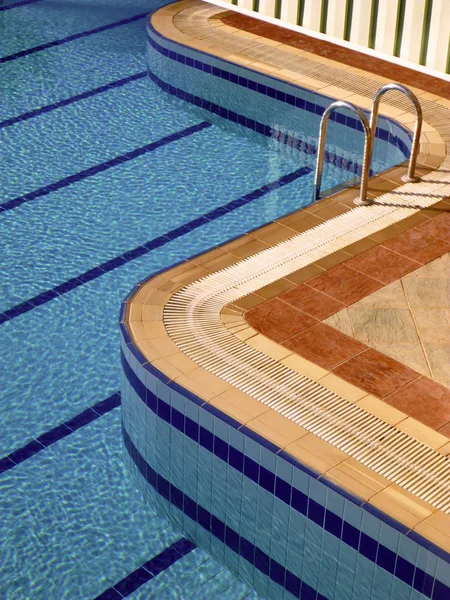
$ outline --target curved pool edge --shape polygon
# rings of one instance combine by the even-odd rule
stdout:
[[[291,440],[292,435],[295,439],[296,434],[293,430],[293,424],[284,417],[274,412],[270,413],[271,409],[262,411],[261,405],[251,398],[236,390],[230,389],[230,387],[226,382],[200,367],[187,356],[179,351],[178,347],[167,334],[163,319],[163,310],[166,303],[170,301],[171,297],[184,286],[188,285],[199,278],[206,276],[229,265],[235,264],[239,261],[257,251],[267,247],[284,239],[288,239],[298,234],[298,230],[291,229],[286,221],[280,220],[257,232],[253,232],[236,241],[218,248],[203,256],[184,263],[165,273],[160,275],[141,285],[136,288],[131,297],[123,306],[122,317],[122,326],[121,324],[123,339],[125,356],[132,370],[128,369],[128,374],[134,373],[131,377],[135,384],[134,393],[138,395],[132,399],[134,410],[141,411],[135,407],[142,404],[146,407],[146,411],[140,412],[141,418],[143,414],[143,419],[134,420],[134,425],[130,422],[126,422],[127,409],[125,403],[124,410],[124,427],[127,434],[136,446],[137,455],[133,450],[138,467],[143,465],[143,461],[146,462],[144,447],[146,434],[139,430],[139,423],[145,422],[148,417],[149,404],[147,402],[147,398],[152,406],[154,406],[158,415],[158,423],[162,422],[169,423],[171,416],[167,422],[167,416],[172,414],[177,414],[175,420],[178,425],[177,431],[181,434],[181,423],[184,422],[184,431],[182,435],[189,438],[189,433],[186,429],[186,424],[187,412],[183,421],[179,414],[183,414],[182,409],[182,403],[186,411],[192,411],[197,415],[199,419],[205,419],[205,425],[207,421],[210,427],[214,423],[212,431],[209,428],[209,434],[205,433],[205,445],[201,446],[209,452],[213,452],[218,459],[223,461],[223,454],[225,451],[222,445],[218,444],[217,455],[214,444],[211,448],[211,435],[215,435],[215,431],[214,427],[218,427],[218,437],[224,441],[222,438],[231,439],[231,435],[236,436],[239,431],[239,442],[236,440],[237,447],[233,447],[233,456],[235,451],[240,452],[239,448],[244,449],[246,442],[241,441],[249,439],[258,446],[258,451],[260,456],[264,453],[267,465],[273,464],[273,460],[268,456],[276,456],[277,464],[277,468],[281,469],[280,473],[289,471],[291,478],[293,472],[297,473],[301,472],[306,473],[308,477],[315,481],[320,481],[320,487],[315,484],[312,485],[309,479],[307,486],[303,488],[292,486],[292,479],[286,480],[286,475],[280,477],[279,490],[277,495],[276,485],[271,481],[278,482],[277,475],[277,471],[265,475],[271,483],[267,484],[266,480],[259,483],[259,479],[257,479],[259,486],[267,491],[267,485],[273,486],[272,496],[279,502],[286,504],[286,495],[287,493],[285,484],[291,485],[290,495],[292,500],[292,489],[296,489],[298,493],[304,495],[297,497],[304,500],[303,496],[307,496],[311,489],[315,490],[312,495],[313,501],[311,504],[311,516],[308,512],[308,509],[304,509],[303,514],[300,509],[300,514],[312,520],[316,525],[320,524],[326,533],[337,539],[336,532],[340,525],[331,525],[331,521],[337,516],[339,517],[339,511],[335,512],[327,508],[331,515],[329,519],[330,523],[328,529],[324,511],[323,495],[324,485],[327,490],[330,489],[337,493],[342,498],[344,498],[344,503],[349,503],[353,507],[349,514],[348,523],[354,528],[360,528],[360,533],[357,534],[352,528],[352,534],[347,534],[344,536],[342,524],[345,522],[344,514],[341,515],[341,533],[340,541],[344,543],[348,546],[352,547],[351,535],[359,537],[363,535],[368,535],[365,531],[364,519],[370,519],[361,515],[371,514],[375,519],[381,523],[386,523],[390,533],[386,533],[386,526],[384,530],[386,539],[382,546],[388,550],[382,550],[382,554],[388,551],[395,552],[404,559],[406,559],[406,554],[411,553],[413,548],[412,544],[416,544],[422,548],[428,548],[426,551],[437,557],[438,564],[441,565],[440,561],[444,561],[442,564],[447,564],[448,560],[448,549],[445,544],[441,544],[435,535],[419,535],[411,526],[410,518],[412,513],[422,510],[425,517],[420,520],[425,521],[433,512],[426,505],[422,505],[419,501],[415,507],[414,504],[415,500],[406,493],[403,493],[399,489],[398,494],[402,496],[406,507],[412,509],[410,514],[406,509],[403,521],[399,516],[399,510],[395,511],[395,515],[394,520],[388,509],[382,513],[378,508],[371,504],[369,497],[368,499],[353,493],[351,485],[347,487],[341,483],[338,485],[326,479],[326,474],[324,477],[324,470],[317,469],[317,455],[316,458],[316,464],[311,457],[311,447],[308,451],[304,450],[303,459],[301,463],[298,462],[298,457],[296,458],[291,455],[286,455],[283,449],[289,444],[283,443],[287,439]],[[322,212],[328,210],[329,216],[333,217],[333,205],[336,213],[336,206],[345,207],[348,213],[351,203],[351,199],[354,194],[354,190],[349,190],[338,196],[340,200],[335,197],[318,202],[314,207],[309,207],[301,212],[300,220],[307,217],[311,222],[311,216],[326,222],[326,213]],[[427,571],[422,569],[422,565],[416,564],[413,567],[420,570],[416,573],[422,572],[426,575],[417,575],[417,585],[413,585],[414,589],[418,589],[420,576],[424,582],[422,591],[430,591],[424,595],[431,597],[442,597],[437,595],[440,589],[439,585],[444,585],[443,591],[448,594],[447,587],[450,583],[443,575],[440,580],[439,578],[441,571],[444,567],[440,566],[438,571],[434,570],[434,575]],[[236,555],[236,539],[233,534],[239,532],[239,526],[236,530],[236,521],[230,521],[235,527],[226,524],[226,515],[222,521],[216,524],[217,530],[213,531],[211,517],[209,521],[211,536],[207,539],[203,537],[203,541],[210,545],[212,539],[227,542],[223,526],[229,526],[233,533],[229,533],[230,541],[231,546],[225,542],[225,546],[231,549]],[[240,320],[243,312],[246,307],[244,306],[225,308],[222,312],[222,317],[224,324],[228,322],[228,328],[230,328],[230,323],[235,323],[231,327],[235,329],[233,333],[238,337],[245,338],[245,328]],[[253,560],[253,564],[258,572],[267,576],[278,585],[281,577],[279,568],[274,566],[273,578],[271,571],[265,565],[269,564],[267,557],[270,556],[270,548],[266,548],[267,552],[262,549],[265,541],[261,541],[261,544],[256,546],[265,554],[257,565]],[[238,566],[239,574],[248,581],[250,576],[252,583],[250,584],[255,586],[254,579],[255,575],[253,571],[250,575],[247,566],[250,563],[248,559],[251,554],[254,558],[256,551],[253,546],[253,550],[242,541],[244,548],[241,553],[240,546],[241,542],[239,542],[237,552],[243,559],[242,566]],[[176,482],[168,483],[169,479],[165,478],[163,473],[158,473],[162,478],[159,492],[163,497],[169,493],[168,499],[171,500],[172,489],[170,485],[174,485],[173,498],[178,498],[177,502],[180,502],[179,492],[187,494],[191,500],[193,500],[186,491],[182,489],[185,482],[179,483],[180,487],[176,486]],[[296,590],[299,585],[301,586],[303,581],[305,585],[313,587],[312,583],[302,579],[301,575],[292,570],[291,565],[282,565],[282,562],[277,561],[282,567],[288,570],[283,571],[284,581],[290,580],[293,590]],[[255,426],[256,421],[264,413],[270,424],[277,420],[277,429],[276,433],[266,422],[266,434],[260,435],[265,431],[260,418],[258,424],[259,430],[252,428],[251,420]],[[208,522],[208,517],[197,508],[202,504],[198,504],[195,514],[199,518],[199,514],[203,514],[203,521],[197,519],[200,529],[194,528],[197,538],[200,531],[206,531],[205,526]],[[242,483],[245,477],[256,484],[255,479],[254,466],[249,467],[248,475],[245,472],[244,464],[240,472],[242,476]],[[195,417],[193,420],[194,426],[189,422],[190,431],[193,436],[189,439],[196,439],[197,443],[201,443],[198,438],[200,430],[195,425]],[[427,154],[424,160],[429,162],[430,166],[433,162],[437,164],[440,159],[439,155]],[[379,185],[381,180],[379,192],[383,195],[383,183],[391,180],[382,177],[378,179],[378,184],[372,184],[372,191],[376,191],[376,185]],[[425,143],[431,146],[422,145],[422,150],[427,153],[435,148],[431,147],[433,136],[430,136]],[[239,469],[236,470],[236,466],[242,462],[243,458],[236,455],[233,459],[237,463],[229,466],[230,468],[239,473]],[[395,560],[393,570],[391,568],[391,575],[405,582],[406,575],[402,578],[402,574],[396,573]],[[416,214],[408,215],[401,220],[404,226],[406,219],[410,219],[411,226],[417,216]],[[437,581],[440,583],[431,585],[430,581],[426,578],[438,575]],[[177,409],[167,408],[170,402],[181,402]],[[171,27],[173,22],[171,17],[170,19],[163,19],[165,26]],[[389,535],[394,538],[393,531],[397,531],[396,536],[395,549],[391,538],[388,542]],[[154,405],[154,400],[153,396],[161,400],[161,416],[158,412],[159,408],[159,400]],[[407,552],[400,551],[399,545],[409,545]],[[144,391],[137,381],[146,384],[151,381],[150,387],[146,386]],[[158,458],[158,468],[163,466],[164,461],[162,456]],[[192,497],[201,493],[201,489],[192,490]],[[154,479],[152,475],[151,482],[147,480],[150,484],[154,483],[158,486],[158,478]],[[391,177],[396,178],[398,183],[399,173],[395,173],[396,169]],[[291,509],[297,514],[299,511],[296,505],[293,509],[291,505]],[[193,535],[192,523],[187,530]],[[321,450],[316,452],[319,456],[325,450],[321,446]],[[191,504],[191,514],[186,517],[192,520],[190,516],[194,515]],[[230,449],[228,448],[226,456],[230,459]],[[357,520],[359,519],[359,524],[351,522],[353,518]],[[171,14],[178,14],[180,6],[176,6],[177,12]],[[272,347],[276,357],[277,348]],[[387,563],[381,565],[386,571]],[[141,444],[140,449],[142,453],[139,454],[138,444]],[[286,548],[289,548],[289,540],[287,537],[287,543]],[[220,549],[214,541],[216,545],[215,550],[216,552]],[[327,491],[325,495],[331,496],[331,492]],[[136,387],[141,392],[141,396],[136,390]],[[164,440],[164,434],[158,434],[155,429],[157,435],[163,435],[162,439]],[[151,20],[155,26],[154,16]],[[177,523],[180,524],[178,512]],[[144,472],[147,473],[147,467],[144,467]],[[279,445],[276,444],[278,434]],[[168,444],[167,438],[165,439],[166,447]],[[441,142],[437,142],[438,146],[441,147]],[[260,467],[258,472],[264,472]],[[417,557],[422,551],[417,551]],[[181,394],[184,400],[179,399]],[[276,518],[275,511],[272,516]],[[194,6],[195,2],[188,5]],[[409,538],[407,543],[404,538]],[[152,381],[156,377],[157,382]],[[179,511],[179,509],[175,504],[175,508]],[[380,524],[380,536],[382,528]],[[411,585],[415,582],[411,579]],[[359,517],[355,516],[358,511]],[[428,533],[434,534],[433,530]],[[263,581],[262,586],[267,584]],[[185,44],[187,39],[183,38]],[[333,454],[331,448],[329,453]],[[440,106],[447,106],[445,103]],[[175,8],[173,4],[171,10]],[[210,47],[207,52],[211,52]],[[328,256],[333,256],[333,252]],[[193,410],[193,406],[198,407]],[[178,413],[173,411],[178,409]],[[197,420],[197,425],[199,425],[199,420]],[[443,449],[446,444],[442,444]],[[230,518],[233,519],[232,512]],[[248,300],[251,304],[252,299]],[[431,591],[435,588],[436,592]],[[158,15],[157,24],[160,15]],[[173,429],[173,423],[170,427]],[[447,516],[442,514],[443,518]],[[401,535],[401,544],[399,541]],[[210,420],[212,415],[213,421]],[[426,441],[429,442],[428,436]],[[179,34],[175,33],[175,37]],[[132,388],[134,384],[130,384]],[[364,508],[360,508],[362,504]],[[337,507],[333,510],[337,511]],[[180,42],[180,39],[175,40]],[[128,416],[132,415],[133,411]],[[266,449],[263,452],[262,448]],[[151,463],[147,462],[148,466]],[[275,480],[272,479],[275,475]],[[272,499],[273,503],[276,500]],[[441,515],[437,514],[438,518]],[[236,514],[233,518],[236,519]],[[187,521],[188,525],[191,522]],[[372,525],[375,522],[371,521]],[[409,568],[405,567],[406,571]],[[250,441],[248,443],[250,448]],[[240,571],[241,567],[243,572]],[[127,394],[122,395],[127,396]]]

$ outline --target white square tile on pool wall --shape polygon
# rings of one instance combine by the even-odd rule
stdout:
[[[226,524],[236,531],[240,531],[241,513],[241,507],[243,499],[243,475],[234,469],[229,469],[227,476],[227,483],[226,512]]]
[[[283,458],[278,455],[276,457],[276,476],[282,479],[290,485],[292,485],[293,475],[293,466],[289,463]]]
[[[422,546],[418,546],[418,551],[416,563],[416,567],[420,568],[426,573],[434,577],[435,577],[437,567],[438,559],[434,554],[430,553],[427,549]]]
[[[379,539],[379,543],[385,546],[389,549],[396,553],[398,548],[400,538],[403,534],[397,531],[389,525],[383,522],[381,524]]]
[[[393,579],[392,575],[380,567],[377,567],[374,572],[373,589],[372,595],[374,600],[386,600],[392,598],[392,600],[396,600],[391,595]]]
[[[362,516],[361,531],[363,532],[376,541],[378,541],[381,529],[382,522],[376,517],[367,511],[363,509]]]
[[[320,559],[320,564],[318,586],[318,591],[327,598],[333,598],[336,583],[336,578],[338,567],[338,562],[336,558],[322,551]]]
[[[309,475],[299,468],[293,465],[293,475],[292,484],[294,488],[306,495],[309,496],[309,488],[311,476]]]
[[[354,579],[354,587],[353,594],[355,598],[371,598],[375,571],[378,567],[371,561],[366,558],[362,555],[358,554],[356,569]]]

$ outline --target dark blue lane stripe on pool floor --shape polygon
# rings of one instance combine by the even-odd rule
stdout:
[[[197,547],[186,538],[181,538],[171,545],[116,584],[99,595],[93,600],[120,600],[127,597],[140,587],[167,569]]]
[[[270,192],[280,188],[312,172],[312,168],[302,167],[288,174],[224,205],[218,207],[146,243],[105,262],[67,281],[41,293],[7,310],[0,314],[0,325],[15,318],[72,290],[148,253],[153,250],[167,244],[173,240],[183,236],[190,232],[263,196]]]
[[[0,129],[25,121],[32,118],[52,111],[59,108],[65,107],[78,101],[100,94],[138,80],[148,77],[147,71],[143,71],[127,77],[123,78],[93,89],[57,102],[42,107],[5,120],[0,122]]]
[[[43,0],[22,0],[13,4],[9,4],[4,6],[0,6],[0,12],[9,10],[18,7],[42,1]]]
[[[11,469],[58,441],[71,434],[107,413],[120,406],[121,397],[120,392],[117,392],[80,413],[74,417],[39,436],[20,448],[0,459],[0,474]]]
[[[21,196],[8,201],[0,205],[0,215],[21,205],[59,190],[115,167],[144,155],[166,145],[203,130],[211,126],[211,123],[204,121],[169,135],[157,141],[135,149],[124,154],[69,176],[53,183]]]
[[[0,64],[4,63],[48,49],[53,47],[62,45],[75,40],[109,30],[121,26],[126,25],[144,18],[148,15],[148,11],[113,23],[75,34],[37,46],[0,58]]]

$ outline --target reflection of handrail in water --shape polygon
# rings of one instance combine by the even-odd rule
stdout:
[[[313,198],[314,201],[318,199],[320,195],[320,190],[323,168],[325,142],[328,120],[332,112],[339,108],[345,108],[355,113],[359,118],[363,126],[365,134],[365,140],[363,161],[361,179],[360,196],[354,202],[363,205],[368,204],[372,201],[367,200],[367,191],[368,185],[369,167],[371,155],[371,150],[373,146],[371,128],[367,119],[362,110],[350,103],[345,101],[336,101],[329,105],[323,114],[320,124],[319,144],[318,147],[316,169]]]
[[[370,122],[370,126],[372,134],[372,139],[370,151],[370,156],[372,155],[373,145],[380,101],[382,96],[387,92],[393,90],[399,91],[405,94],[411,100],[414,105],[416,113],[416,121],[410,158],[407,174],[402,177],[402,181],[415,183],[421,180],[415,176],[415,170],[418,152],[423,119],[421,106],[418,99],[413,92],[403,85],[395,83],[391,83],[381,87],[377,92],[373,101],[371,117]]]

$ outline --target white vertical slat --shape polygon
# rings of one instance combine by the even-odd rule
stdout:
[[[281,14],[280,16],[281,20],[295,25],[297,24],[297,20],[299,5],[300,0],[283,0],[281,8]]]
[[[253,10],[253,0],[238,0],[238,5],[241,9],[242,8],[249,10]]]
[[[450,0],[434,0],[432,9],[430,31],[426,61],[426,66],[440,71],[445,72],[447,62],[450,34]]]
[[[407,0],[405,7],[405,13],[404,22],[400,52],[400,57],[413,62],[419,62],[421,49],[423,25],[425,13],[425,8],[426,0]]]
[[[347,0],[328,0],[328,8],[326,28],[326,34],[340,39],[344,38],[345,19]]]
[[[379,3],[377,24],[375,42],[375,49],[386,54],[393,55],[396,36],[396,26],[399,0],[380,0]]]
[[[270,17],[274,17],[275,15],[275,0],[260,0],[259,3],[259,13]]]
[[[311,29],[315,31],[320,31],[321,10],[322,4],[321,0],[305,0],[302,26]]]
[[[353,5],[352,24],[351,28],[350,41],[355,44],[367,47],[369,42],[370,21],[372,5],[373,0],[354,0]]]

